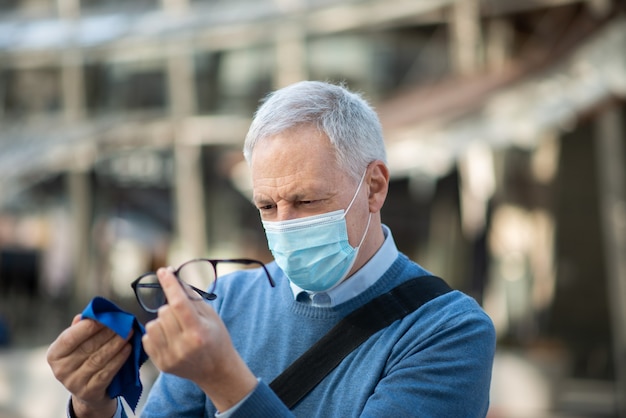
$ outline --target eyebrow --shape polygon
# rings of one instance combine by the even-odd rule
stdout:
[[[264,206],[275,203],[272,199],[264,197],[261,197],[253,196],[251,200],[251,203],[256,206]]]
[[[327,184],[319,181],[308,184],[305,191],[302,186],[293,188],[285,195],[281,195],[280,200],[291,202],[318,200],[325,200],[337,195],[339,193]],[[251,201],[255,206],[275,205],[276,201],[265,193],[253,194]]]

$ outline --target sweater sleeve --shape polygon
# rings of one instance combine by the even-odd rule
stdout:
[[[115,413],[112,418],[127,418],[124,408],[121,402],[121,400],[118,396],[117,401],[117,408]],[[72,402],[71,398],[69,399],[67,410],[67,418],[76,418],[73,408]]]
[[[150,393],[146,407],[142,412],[142,418],[170,417],[174,416],[182,418],[187,417],[213,417],[217,412],[211,403],[207,401],[206,397],[194,383],[168,374],[161,373]],[[256,387],[242,403],[228,413],[228,418],[237,418],[244,417],[248,418],[283,417],[290,417],[294,416],[269,387],[266,383],[260,380]]]
[[[205,394],[192,382],[186,379],[165,373],[160,373],[150,392],[144,408],[141,414],[141,418],[174,417],[182,418],[187,417],[212,417],[215,412],[214,408],[211,412],[212,405],[208,402]]]
[[[464,417],[471,418],[486,417],[489,405],[489,391],[493,358],[495,350],[495,332],[491,321],[485,313],[476,309],[460,313],[439,326],[435,332],[424,342],[407,351],[391,364],[367,401],[361,417],[399,416],[442,417]]]
[[[276,395],[265,382],[261,381],[245,402],[241,404],[233,414],[231,418],[242,418],[246,417],[251,418],[256,417],[260,418],[269,417],[286,417],[295,417]]]

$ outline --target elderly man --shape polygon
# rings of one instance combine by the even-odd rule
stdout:
[[[245,142],[244,153],[252,172],[254,203],[258,209],[275,261],[266,267],[277,286],[268,286],[262,269],[240,271],[220,280],[215,290],[216,299],[208,303],[191,298],[171,268],[158,270],[158,278],[168,303],[159,308],[157,319],[148,323],[142,345],[161,372],[148,397],[141,416],[300,417],[483,417],[487,414],[495,337],[491,321],[474,300],[458,291],[448,292],[431,300],[368,338],[344,359],[290,410],[267,384],[349,313],[410,279],[426,277],[430,274],[397,250],[390,230],[381,223],[380,212],[388,191],[389,177],[381,127],[377,116],[364,99],[342,87],[322,82],[300,82],[270,94],[256,113]],[[80,417],[107,417],[124,415],[119,403],[106,395],[105,389],[131,351],[128,342],[92,320],[77,319],[51,346],[47,358],[55,374],[71,393],[70,414]]]

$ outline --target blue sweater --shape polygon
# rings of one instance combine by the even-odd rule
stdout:
[[[495,347],[495,333],[490,319],[473,299],[457,291],[438,297],[407,316],[375,334],[354,351],[290,412],[267,385],[342,318],[360,306],[407,280],[425,274],[421,267],[400,254],[390,268],[374,285],[358,296],[334,307],[316,307],[295,301],[288,280],[273,262],[267,266],[276,283],[276,288],[271,288],[259,270],[240,272],[218,281],[217,299],[212,303],[228,328],[235,346],[252,371],[261,380],[255,390],[235,412],[233,417],[374,417],[485,417],[488,409],[491,371]],[[204,393],[192,382],[162,372],[154,385],[142,413],[142,417],[213,417],[216,410]]]

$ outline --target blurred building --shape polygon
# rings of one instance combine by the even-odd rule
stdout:
[[[626,151],[626,19],[623,0],[362,0],[340,1],[316,0],[0,0],[0,316],[13,340],[41,342],[67,323],[67,317],[96,293],[123,300],[131,297],[129,283],[141,272],[193,256],[247,256],[270,260],[256,210],[249,202],[250,187],[240,149],[254,110],[266,92],[305,78],[341,82],[364,93],[380,113],[387,141],[393,183],[382,217],[392,229],[401,250],[483,304],[497,325],[501,346],[520,350],[546,366],[557,381],[599,383],[613,394],[599,406],[554,390],[549,402],[564,408],[626,413]],[[51,306],[62,310],[56,316],[49,313]]]

